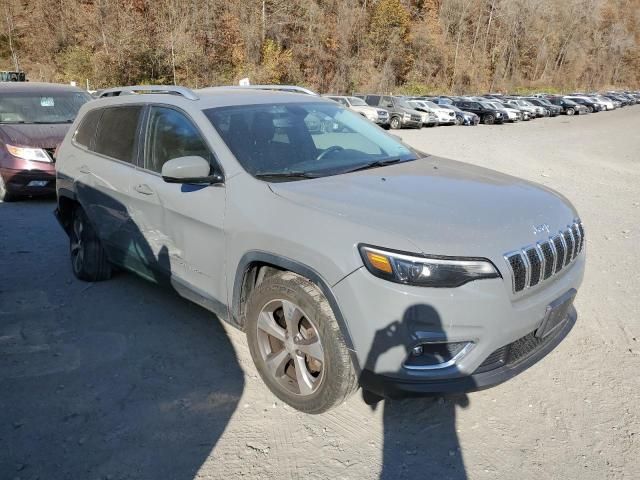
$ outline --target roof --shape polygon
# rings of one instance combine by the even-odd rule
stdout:
[[[319,96],[282,91],[266,90],[247,88],[233,87],[210,87],[191,91],[198,99],[189,99],[179,94],[169,92],[165,93],[157,93],[131,94],[99,98],[90,102],[92,106],[98,106],[117,105],[131,103],[168,103],[190,108],[204,109],[227,106],[282,103],[315,103],[334,102]]]
[[[85,92],[80,88],[65,84],[48,83],[40,82],[0,82],[0,91],[7,91],[24,93],[35,92],[42,92],[46,91],[50,92],[54,91],[59,92]]]

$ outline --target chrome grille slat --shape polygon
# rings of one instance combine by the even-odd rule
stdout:
[[[544,250],[548,249],[549,257],[548,263],[545,267],[544,280],[548,279],[555,271],[555,267],[557,256],[554,245],[552,241],[548,240],[540,246]],[[546,254],[544,258],[547,258]]]
[[[573,258],[575,259],[580,251],[581,251],[582,241],[582,237],[581,237],[577,223],[575,223],[571,226],[571,230],[575,240],[575,245]]]
[[[574,249],[574,241],[573,236],[570,229],[563,231],[562,236],[564,241],[567,249],[565,257],[565,266],[567,266],[571,261],[573,257]]]
[[[524,252],[529,265],[530,272],[529,273],[527,285],[532,287],[538,284],[540,280],[542,269],[541,270],[542,262],[537,247],[531,247]]]
[[[547,240],[524,248],[520,250],[507,253],[504,257],[511,271],[513,293],[518,293],[524,290],[541,284],[571,264],[583,250],[585,241],[583,224],[577,219],[565,229],[553,235]]]
[[[564,266],[564,262],[566,254],[566,246],[562,235],[556,235],[553,239],[554,246],[556,250],[557,257],[556,258],[556,266],[555,273],[561,271]]]
[[[527,274],[526,269],[526,263],[521,252],[514,252],[505,256],[505,257],[511,269],[512,273],[512,284],[513,290],[517,292],[523,290],[526,285],[526,278]]]

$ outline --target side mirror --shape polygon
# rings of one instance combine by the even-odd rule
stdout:
[[[195,184],[210,184],[222,182],[222,177],[218,174],[211,175],[211,168],[209,162],[200,156],[186,156],[173,159],[168,161],[163,165],[161,173],[163,180],[168,183]]]

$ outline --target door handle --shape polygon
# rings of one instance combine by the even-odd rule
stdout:
[[[139,184],[134,187],[134,189],[139,193],[145,195],[151,195],[154,193],[152,189],[149,186],[145,184]]]
[[[91,172],[89,168],[85,165],[83,165],[79,167],[79,172],[85,174],[90,174]]]

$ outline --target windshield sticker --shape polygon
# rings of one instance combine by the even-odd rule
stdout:
[[[43,107],[54,107],[54,101],[53,97],[41,97],[40,100],[40,105]]]

